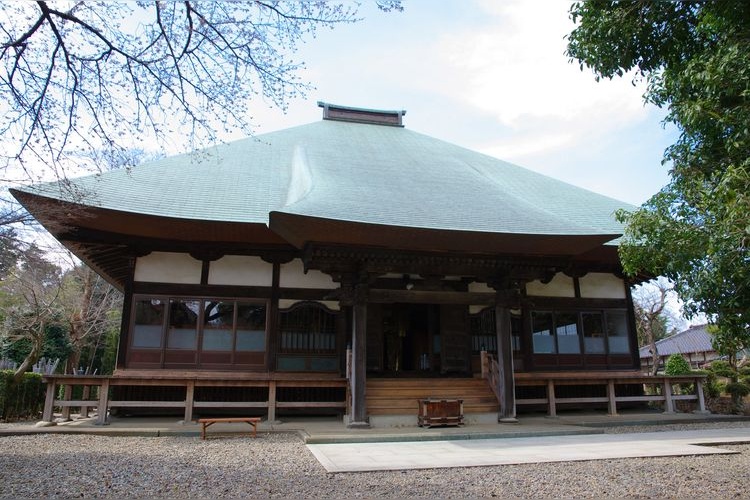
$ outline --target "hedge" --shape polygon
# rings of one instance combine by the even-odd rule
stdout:
[[[0,420],[14,420],[37,417],[43,409],[45,394],[45,385],[40,374],[34,373],[25,373],[21,381],[13,383],[14,370],[0,370]]]

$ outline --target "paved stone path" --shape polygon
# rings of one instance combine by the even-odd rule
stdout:
[[[306,445],[328,472],[349,472],[479,466],[610,459],[619,458],[727,454],[736,452],[709,445],[750,442],[750,428],[722,429],[599,435],[586,435],[435,441],[371,443],[312,444]]]

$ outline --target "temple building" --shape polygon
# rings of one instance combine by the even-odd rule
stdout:
[[[155,161],[130,169],[12,190],[13,195],[66,247],[125,294],[112,408],[122,400],[180,403],[204,413],[238,408],[269,413],[339,411],[351,427],[366,426],[378,418],[416,414],[419,397],[461,397],[466,415],[490,415],[495,421],[515,418],[520,379],[529,380],[539,373],[616,373],[640,371],[630,292],[617,255],[617,241],[623,230],[613,213],[627,204],[405,128],[403,111],[371,110],[319,103],[324,115],[321,121]]]

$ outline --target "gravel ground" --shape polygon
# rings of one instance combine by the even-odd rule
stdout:
[[[296,434],[262,432],[254,442],[239,436],[202,441],[193,437],[111,437],[84,435],[43,434],[0,437],[0,498],[68,498],[72,497],[125,498],[195,498],[288,497],[300,498],[413,497],[446,498],[455,497],[558,498],[624,497],[635,498],[749,498],[750,444],[723,446],[741,453],[733,455],[721,455],[634,459],[384,472],[330,474],[324,470]],[[747,422],[645,426],[608,428],[606,432],[643,432],[738,426],[750,426]]]

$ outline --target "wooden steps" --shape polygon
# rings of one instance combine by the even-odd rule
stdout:
[[[462,399],[464,403],[464,414],[497,412],[499,408],[497,400],[485,379],[473,378],[406,378],[402,379],[390,378],[368,378],[366,396],[368,415],[418,415],[418,400],[430,398],[439,399]]]

